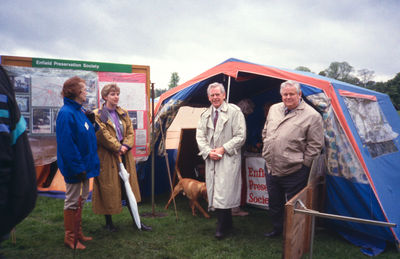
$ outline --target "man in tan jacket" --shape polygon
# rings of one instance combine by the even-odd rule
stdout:
[[[282,97],[282,102],[276,104],[271,107],[262,133],[263,141],[263,149],[262,154],[265,159],[268,172],[266,176],[269,199],[269,210],[272,217],[273,225],[273,230],[264,236],[271,237],[279,236],[283,230],[283,226],[284,204],[293,197],[307,185],[310,168],[315,157],[320,153],[324,143],[323,130],[323,123],[321,115],[309,105],[301,98],[301,92],[299,83],[292,81],[287,81],[281,84],[280,92]]]

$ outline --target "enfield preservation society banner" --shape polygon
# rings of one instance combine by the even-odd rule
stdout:
[[[32,58],[32,67],[34,67],[64,69],[86,70],[89,71],[99,71],[116,72],[131,73],[132,71],[132,65],[123,64],[107,63],[100,62],[82,61],[71,60],[55,59],[36,58]]]
[[[247,198],[246,202],[261,208],[268,209],[268,200],[269,202],[266,180],[265,160],[261,157],[246,157],[247,194]]]

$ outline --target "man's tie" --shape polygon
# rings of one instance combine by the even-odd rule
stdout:
[[[214,122],[213,120],[214,124],[214,130],[216,128],[216,124],[218,119],[218,110],[215,111]]]

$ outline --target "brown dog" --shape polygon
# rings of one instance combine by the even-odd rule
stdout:
[[[192,210],[192,215],[195,216],[196,214],[195,208],[197,208],[206,218],[210,218],[210,215],[202,208],[198,202],[198,199],[201,195],[207,202],[207,191],[205,182],[201,182],[194,179],[188,178],[181,178],[179,171],[177,173],[179,180],[178,184],[174,188],[173,193],[172,191],[171,197],[165,207],[167,210],[171,202],[175,197],[177,195],[182,191],[184,196],[185,194],[189,200],[190,206]]]

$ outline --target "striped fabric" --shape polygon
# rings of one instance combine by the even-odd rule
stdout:
[[[7,109],[7,103],[8,99],[7,95],[1,94],[0,95],[0,133],[4,132],[5,133],[9,134],[10,133],[9,120],[9,112]]]
[[[8,103],[7,105],[8,99],[7,95],[0,94],[0,133],[12,134],[11,135],[11,145],[15,144],[19,136],[25,132],[26,128],[26,123],[25,119],[21,116],[14,130],[10,131],[10,114],[8,110],[7,111]]]

